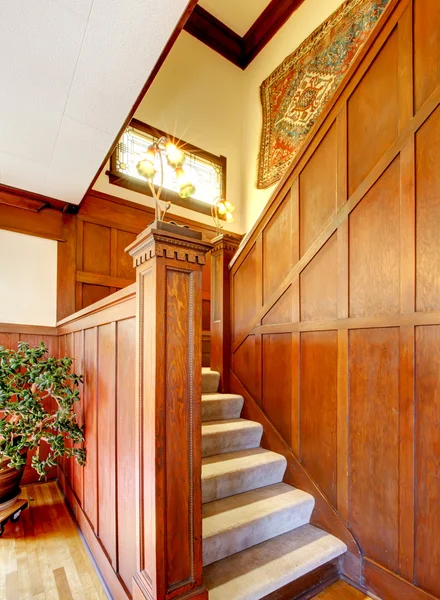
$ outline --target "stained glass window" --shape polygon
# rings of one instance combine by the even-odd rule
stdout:
[[[208,210],[215,199],[224,195],[226,171],[226,158],[218,157],[166,134],[138,121],[133,120],[123,134],[112,156],[111,163],[111,169],[108,173],[112,182],[124,185],[123,181],[127,178],[138,181],[140,185],[147,185],[145,180],[137,172],[136,165],[144,155],[149,146],[164,136],[171,139],[185,154],[184,171],[197,190],[192,196],[189,203],[178,196],[179,188],[176,178],[175,171],[167,166],[164,150],[162,157],[164,166],[163,173],[163,189],[171,193],[162,197],[175,203],[199,210],[197,203],[202,203]],[[153,183],[159,187],[161,183],[161,170],[158,164],[157,172]],[[160,156],[155,159],[160,163]]]

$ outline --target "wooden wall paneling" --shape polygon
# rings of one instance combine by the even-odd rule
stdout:
[[[350,461],[349,484],[349,527],[360,542],[365,555],[392,570],[397,570],[399,561],[399,364],[399,329],[395,328],[350,330],[349,349],[350,381],[349,385],[350,395],[349,415],[350,431],[349,453]]]
[[[398,80],[399,86],[398,90],[399,96],[399,132],[403,131],[413,117],[414,113],[414,84],[413,61],[414,54],[413,47],[413,0],[409,0],[407,6],[398,22]]]
[[[116,232],[116,245],[114,249],[112,244],[112,250],[113,254],[116,258],[116,273],[114,273],[118,278],[131,279],[134,283],[135,279],[133,266],[129,256],[125,251],[125,248],[133,242],[136,236],[134,233],[122,230],[112,230]]]
[[[440,513],[438,509],[440,501],[440,461],[438,425],[440,421],[440,325],[435,326],[417,327],[416,332],[416,448],[416,516],[415,531],[416,535],[415,558],[415,581],[419,586],[436,596],[440,596],[440,581],[439,577],[440,563]]]
[[[300,438],[301,434],[300,417],[301,404],[300,401],[300,385],[301,377],[300,373],[301,361],[301,341],[299,333],[293,332],[291,335],[291,355],[292,359],[291,370],[292,375],[291,388],[291,437],[290,446],[294,455],[299,459],[300,457]]]
[[[99,533],[98,526],[98,399],[98,383],[97,379],[98,367],[98,327],[93,327],[84,331],[84,414],[87,460],[84,470],[84,511],[91,524],[96,535]]]
[[[117,430],[117,458],[116,465],[117,493],[116,497],[118,542],[118,571],[127,589],[131,592],[132,580],[136,570],[136,546],[135,542],[136,520],[136,487],[135,464],[135,446],[137,430],[136,423],[136,404],[135,400],[136,388],[136,364],[133,358],[136,353],[136,322],[134,317],[117,323],[117,370],[116,374],[117,386],[117,412],[116,416]]]
[[[347,111],[347,103],[344,102],[336,120],[337,138],[336,146],[337,154],[337,206],[338,210],[345,204],[348,198],[348,134]]]
[[[400,249],[400,160],[396,159],[350,215],[350,251],[350,317],[362,317],[380,315],[394,315],[400,313],[400,275],[399,271]]]
[[[271,334],[262,336],[262,408],[287,443],[291,444],[292,434],[292,341],[291,334]]]
[[[440,40],[438,33],[440,26],[440,7],[437,0],[414,0],[414,59],[415,83],[414,87],[415,97],[415,106],[417,111],[421,108],[435,90],[440,84],[440,66],[438,61],[432,58],[439,55],[440,51]]]
[[[336,506],[337,486],[337,383],[338,361],[338,336],[336,331],[306,332],[301,334],[300,417],[300,450],[299,455],[301,462],[309,472],[334,506]]]
[[[434,112],[418,131],[416,135],[416,246],[416,311],[431,311],[440,309],[440,279],[437,274],[440,261],[440,238],[438,234],[438,225],[440,218],[440,176],[438,168],[438,148],[440,144],[440,107]]]
[[[82,272],[84,269],[84,221],[81,219],[76,219],[76,230],[77,234],[76,239],[76,272]],[[75,302],[75,310],[72,312],[76,312],[84,307],[83,286],[82,282],[78,282],[75,274],[76,287]]]
[[[65,351],[67,356],[74,358],[75,351],[74,338],[74,333],[66,334],[66,338]],[[65,465],[65,473],[67,480],[73,489],[73,479],[74,459],[67,457]],[[66,437],[66,447],[72,447],[72,441]],[[74,369],[75,361],[72,366]]]
[[[117,555],[116,546],[117,540],[116,503],[116,447],[117,443],[116,436],[116,377],[117,339],[116,322],[98,327],[98,379],[97,383],[98,405],[98,420],[97,427],[98,449],[97,457],[98,461],[98,525],[99,537],[111,561],[113,568],[117,571]],[[106,439],[105,446],[100,445]]]
[[[11,206],[1,205],[0,216],[0,228],[24,234],[60,241],[64,241],[63,232],[63,214],[58,210],[48,208],[36,213]]]
[[[237,375],[242,383],[249,391],[253,398],[260,401],[261,395],[259,391],[260,387],[261,367],[261,339],[259,338],[257,343],[255,335],[249,335],[233,354],[231,361],[233,370]],[[257,377],[257,371],[259,375]]]
[[[83,228],[83,261],[82,270],[89,273],[95,273],[105,275],[110,275],[111,269],[111,228],[84,221]]]
[[[337,318],[338,310],[338,251],[337,234],[334,234],[327,242],[310,262],[300,275],[300,290],[301,308],[300,313],[302,321],[309,321],[331,319]]]
[[[309,161],[301,173],[299,179],[299,214],[300,224],[299,228],[300,240],[300,256],[304,254],[336,213],[337,207],[337,146],[338,134],[336,124],[333,124]]]
[[[67,355],[66,348],[66,336],[64,335],[60,335],[58,341],[58,345],[59,357],[62,358],[66,356]],[[65,457],[61,457],[59,461],[59,465],[61,469],[65,476],[66,474],[66,461]],[[63,492],[65,495],[65,491],[63,488]]]
[[[84,369],[84,331],[74,332],[74,359],[73,369],[75,373],[83,375]],[[73,461],[73,477],[72,486],[75,494],[81,507],[83,506],[84,482],[84,468],[77,464],[76,461]],[[78,424],[81,428],[84,423],[84,384],[79,384],[80,402],[76,403],[74,408]]]
[[[363,568],[363,583],[364,587],[373,593],[378,595],[382,598],[389,600],[438,600],[437,596],[434,596],[427,592],[413,585],[389,570],[369,559],[365,557]]]
[[[349,196],[353,193],[387,149],[392,145],[398,134],[399,107],[398,84],[398,39],[397,30],[394,30],[354,92],[351,96],[348,103],[348,178]]]
[[[261,264],[259,253],[261,243],[254,245],[245,260],[241,268],[233,278],[233,304],[234,308],[233,335],[234,339],[242,335],[249,333],[248,328],[250,319],[261,306],[261,270],[258,269]]]
[[[349,376],[349,352],[348,348],[349,340],[349,330],[338,330],[337,335],[337,416],[337,494],[336,506],[339,514],[344,523],[348,525],[349,517],[349,426],[348,420],[349,408],[349,392],[348,388]]]
[[[64,241],[58,243],[57,250],[57,321],[58,321],[75,312],[76,283],[75,279],[77,258],[76,254],[77,250],[76,238],[77,234],[76,228],[77,222],[75,215],[63,215],[63,233]]]
[[[287,288],[287,289],[264,317],[261,321],[263,325],[291,323],[293,319],[294,301],[293,297],[296,291],[293,284]]]
[[[265,227],[262,234],[263,293],[263,303],[270,296],[283,280],[290,271],[293,266],[293,254],[292,249],[293,245],[292,216],[292,205],[291,194],[289,193]]]

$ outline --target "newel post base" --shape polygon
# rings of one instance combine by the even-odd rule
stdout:
[[[202,582],[201,430],[202,282],[202,268],[211,245],[202,241],[200,233],[155,221],[126,250],[133,258],[137,276],[137,412],[138,431],[136,454],[137,498],[138,571],[133,580],[133,599],[138,600],[207,600],[208,596]]]
[[[229,381],[231,346],[231,323],[230,319],[231,307],[230,275],[228,266],[240,243],[242,237],[228,234],[222,234],[212,240],[213,248],[211,252],[211,351],[210,369],[220,373],[220,391],[225,392],[229,391]]]

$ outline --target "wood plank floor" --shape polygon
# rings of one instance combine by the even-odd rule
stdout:
[[[316,596],[314,600],[371,600],[370,598],[361,592],[347,584],[347,583],[343,581],[339,581],[334,584]]]
[[[23,487],[21,497],[28,498],[30,508],[23,512],[18,523],[6,523],[4,535],[0,540],[0,600],[108,600],[72,519],[65,505],[55,482]]]

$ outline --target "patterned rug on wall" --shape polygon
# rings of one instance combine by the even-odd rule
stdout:
[[[304,140],[320,115],[390,0],[347,0],[289,56],[280,65],[263,83],[260,90],[263,112],[263,123],[259,159],[257,188],[266,188],[279,181],[298,152]]]

